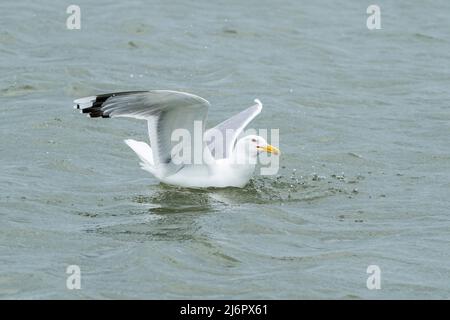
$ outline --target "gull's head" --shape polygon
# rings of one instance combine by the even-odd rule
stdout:
[[[255,135],[249,135],[242,138],[238,141],[236,145],[235,150],[237,154],[244,155],[249,158],[256,158],[261,152],[272,153],[277,155],[280,153],[279,149],[267,143],[267,142],[263,137]]]

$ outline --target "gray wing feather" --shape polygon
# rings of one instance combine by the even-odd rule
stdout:
[[[151,91],[118,93],[84,98],[75,100],[76,105],[82,112],[94,117],[127,117],[147,120],[151,148],[152,148],[155,166],[165,165],[169,171],[179,170],[179,166],[169,165],[172,158],[171,152],[172,148],[175,143],[171,139],[172,132],[176,129],[185,129],[192,133],[194,128],[194,121],[202,121],[203,129],[206,121],[209,105],[208,101],[198,96],[187,93],[165,90],[155,90]]]

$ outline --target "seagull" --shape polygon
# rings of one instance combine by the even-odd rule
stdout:
[[[255,104],[212,128],[205,130],[206,119],[210,103],[203,98],[189,93],[167,90],[151,90],[149,91],[135,91],[110,93],[86,97],[74,100],[75,108],[93,118],[114,118],[123,117],[144,120],[148,121],[148,130],[150,145],[145,142],[127,139],[123,141],[139,156],[141,168],[149,172],[160,181],[166,184],[192,188],[218,187],[216,188],[233,187],[243,188],[254,174],[258,156],[262,152],[279,154],[279,149],[267,143],[263,137],[255,135],[249,135],[239,138],[245,127],[262,111],[262,103],[256,98]],[[199,126],[201,130],[200,151],[203,155],[202,161],[194,162],[175,153],[173,148],[177,145],[173,138],[173,133],[179,128],[192,135]],[[226,135],[226,139],[215,139]],[[193,150],[186,149],[186,154]]]

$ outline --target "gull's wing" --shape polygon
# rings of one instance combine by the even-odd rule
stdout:
[[[204,138],[212,154],[215,159],[228,158],[231,154],[238,137],[249,123],[262,111],[262,104],[258,99],[254,99],[256,104],[244,110],[214,127],[207,130],[204,135]],[[219,135],[223,139],[214,139]]]
[[[166,170],[173,172],[179,170],[180,165],[175,165],[171,163],[172,159],[171,151],[177,142],[172,141],[171,137],[172,133],[175,129],[185,129],[189,131],[193,141],[194,125],[194,121],[200,121],[204,128],[206,118],[209,106],[209,102],[201,97],[187,93],[165,90],[154,90],[152,91],[143,91],[121,92],[88,97],[75,100],[76,108],[81,109],[81,113],[86,113],[91,117],[101,117],[106,118],[123,117],[127,117],[147,120],[151,148],[152,148],[154,164],[157,167],[161,165],[166,166]],[[166,175],[170,173],[166,171]]]

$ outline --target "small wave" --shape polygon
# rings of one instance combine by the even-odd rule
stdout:
[[[33,91],[37,90],[37,88],[31,85],[26,84],[24,85],[18,85],[14,84],[14,85],[1,89],[0,90],[1,95],[10,97],[23,95]]]

